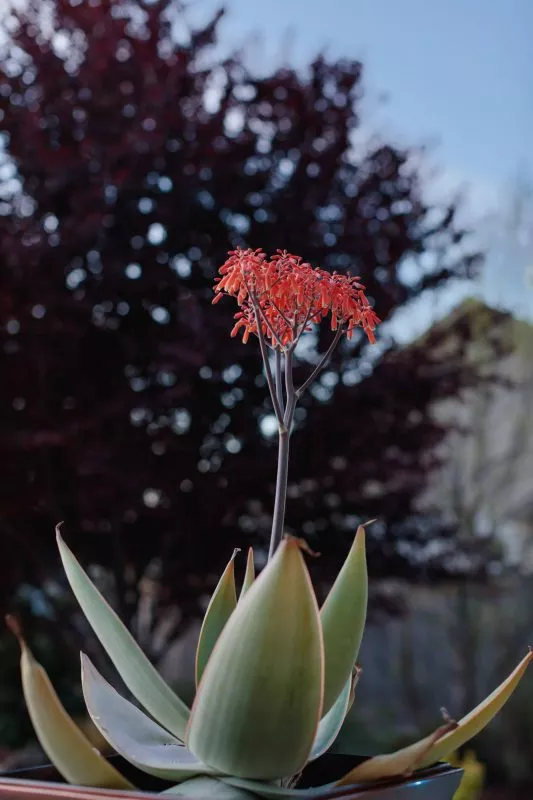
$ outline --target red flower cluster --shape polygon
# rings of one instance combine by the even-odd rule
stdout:
[[[268,259],[262,250],[238,249],[229,253],[229,257],[218,272],[223,276],[216,279],[214,303],[218,302],[224,293],[236,297],[240,310],[235,316],[237,321],[231,333],[234,337],[243,328],[243,342],[247,341],[251,333],[257,333],[257,318],[263,333],[273,346],[287,347],[294,342],[311,323],[317,323],[331,313],[331,330],[337,330],[341,325],[350,339],[356,327],[362,327],[371,342],[375,341],[373,332],[379,320],[370,305],[358,278],[312,267],[297,256],[281,251]]]

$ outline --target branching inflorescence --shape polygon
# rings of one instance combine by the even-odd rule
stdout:
[[[229,257],[220,269],[214,286],[216,304],[226,294],[235,297],[239,308],[231,335],[235,336],[242,331],[243,342],[247,342],[253,333],[258,337],[270,394],[279,429],[279,448],[276,493],[269,556],[272,557],[283,535],[288,471],[289,440],[296,404],[299,398],[327,364],[335,348],[343,335],[350,339],[357,328],[363,329],[371,343],[375,343],[374,330],[379,321],[365,294],[365,289],[359,278],[314,267],[297,256],[280,250],[269,259],[262,250],[238,249],[229,253]],[[293,354],[303,334],[330,315],[331,329],[335,332],[331,344],[310,375],[300,387],[295,388],[292,374]],[[269,350],[274,351],[274,370],[270,362]]]

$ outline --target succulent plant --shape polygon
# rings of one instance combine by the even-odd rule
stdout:
[[[284,252],[268,260],[261,251],[234,251],[220,271],[215,301],[225,293],[235,296],[240,307],[234,332],[243,329],[245,342],[252,333],[258,337],[279,430],[279,454],[275,504],[268,563],[256,579],[253,553],[249,551],[244,582],[237,600],[233,554],[215,590],[203,621],[196,654],[196,694],[191,709],[169,688],[89,578],[57,531],[60,555],[68,581],[86,617],[137,704],[121,696],[98,672],[87,656],[82,654],[82,685],[86,705],[93,722],[114,750],[142,771],[175,784],[170,793],[187,796],[231,798],[314,798],[350,785],[363,794],[375,781],[409,775],[449,756],[485,726],[513,693],[533,656],[529,651],[511,674],[483,702],[457,723],[447,717],[422,740],[395,752],[369,758],[324,787],[298,788],[298,779],[305,766],[325,753],[336,739],[353,702],[359,677],[358,655],[365,625],[368,589],[364,526],[359,526],[352,547],[323,605],[319,608],[305,560],[309,547],[300,539],[284,534],[289,438],[297,399],[326,364],[343,333],[350,337],[359,326],[372,339],[377,320],[357,279],[317,270]],[[85,766],[81,739],[72,752],[68,734],[70,721],[51,699],[53,693],[22,642],[22,668],[25,697],[41,744],[66,778],[80,783],[117,786],[117,774],[105,774],[105,766],[88,753]],[[334,334],[330,348],[305,382],[296,390],[292,376],[292,356],[303,333],[330,313]],[[43,707],[56,709],[50,718]],[[267,348],[273,351],[273,366]]]
[[[237,602],[232,558],[218,583],[205,616],[198,644],[198,655],[205,659],[192,709],[188,709],[164,682],[57,532],[60,554],[71,588],[96,634],[138,705],[121,696],[98,672],[87,656],[82,654],[82,684],[85,701],[92,720],[111,747],[140,770],[175,784],[172,793],[192,796],[223,793],[225,797],[259,796],[267,798],[318,797],[340,786],[354,785],[361,792],[381,779],[406,776],[448,757],[485,726],[513,693],[533,656],[530,652],[488,698],[457,724],[448,718],[424,739],[393,753],[371,757],[329,785],[305,790],[294,786],[303,768],[331,748],[352,705],[360,671],[356,660],[365,622],[367,588],[364,527],[360,527],[344,564],[321,609],[317,603],[304,558],[305,547],[300,540],[286,536],[263,571],[253,581],[250,555],[246,580]],[[72,731],[72,723],[63,708],[57,713],[57,697],[22,641],[22,670],[25,696],[40,742],[61,773],[70,781],[90,785],[126,788],[127,782]]]

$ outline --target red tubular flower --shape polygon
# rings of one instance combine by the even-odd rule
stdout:
[[[336,331],[340,325],[350,339],[354,329],[361,326],[371,342],[375,341],[373,330],[380,321],[369,304],[359,278],[311,267],[299,257],[280,250],[268,260],[262,250],[238,249],[229,253],[229,257],[219,270],[220,277],[216,278],[214,303],[218,302],[224,293],[235,297],[240,308],[235,317],[237,321],[231,333],[233,337],[243,328],[243,342],[247,341],[251,333],[257,334],[258,319],[263,334],[273,347],[289,347],[313,323],[317,323],[331,313],[331,329]]]

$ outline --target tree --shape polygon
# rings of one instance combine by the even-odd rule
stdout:
[[[359,125],[363,67],[357,61],[316,59],[304,75],[286,67],[255,78],[240,55],[222,60],[216,51],[218,15],[202,29],[190,30],[185,44],[174,33],[187,17],[171,0],[150,3],[103,0],[89,4],[56,0],[45,10],[37,1],[8,16],[0,68],[1,128],[5,145],[0,208],[2,345],[1,350],[0,444],[3,467],[0,532],[3,604],[21,582],[46,588],[58,575],[52,527],[64,519],[65,535],[83,561],[111,570],[119,610],[132,625],[140,592],[163,605],[178,604],[184,621],[192,615],[234,546],[265,540],[272,503],[275,451],[268,435],[270,408],[257,351],[229,337],[234,310],[228,301],[211,308],[213,279],[228,250],[237,245],[288,250],[328,269],[349,269],[360,275],[380,317],[385,321],[423,293],[472,275],[481,262],[464,244],[465,231],[456,224],[456,207],[438,208],[426,204],[413,152],[381,141],[360,152],[352,138]],[[288,524],[328,556],[333,569],[358,520],[377,515],[370,565],[377,574],[416,570],[416,553],[438,529],[414,518],[414,502],[432,465],[431,449],[444,432],[428,413],[432,404],[475,379],[451,357],[445,364],[422,345],[403,351],[385,333],[373,351],[359,337],[338,351],[334,370],[325,371],[298,418],[290,473]],[[328,344],[328,331],[321,331],[303,357],[313,363]]]

